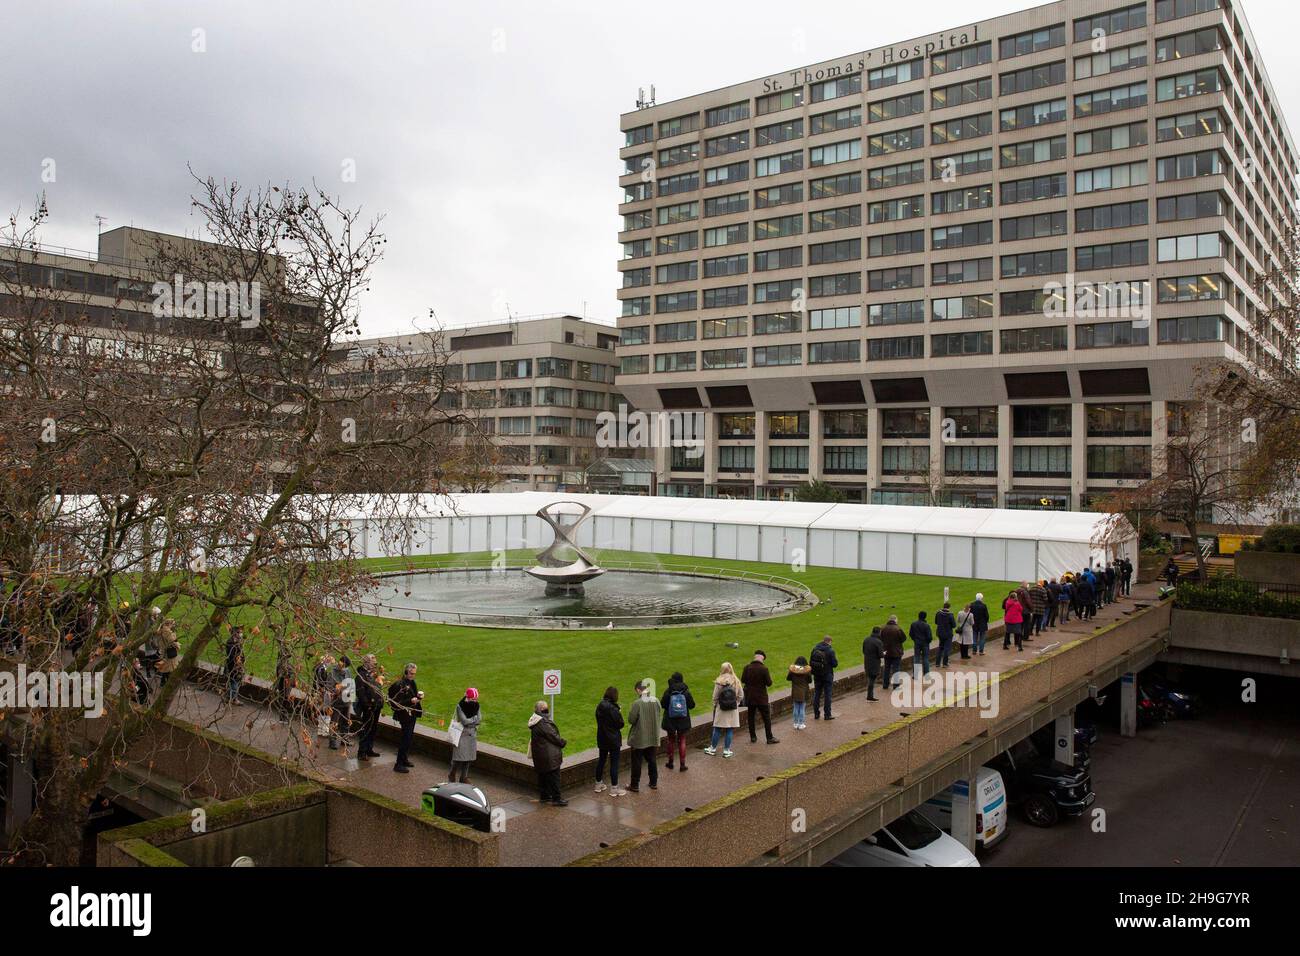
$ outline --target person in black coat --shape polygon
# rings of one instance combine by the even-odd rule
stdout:
[[[616,687],[610,685],[595,710],[597,729],[598,763],[597,762],[595,792],[599,793],[609,789],[611,796],[618,796],[624,793],[618,786],[619,765],[622,742],[621,731],[625,723],[618,704],[618,692]],[[604,771],[607,760],[610,768],[610,781],[608,789],[603,781]]]
[[[926,611],[919,611],[917,619],[910,624],[909,635],[913,643],[914,653],[913,671],[920,667],[922,676],[929,673],[930,668],[929,651],[932,634],[930,625],[926,620]]]
[[[950,602],[945,602],[943,606],[936,614],[934,620],[935,634],[938,640],[938,647],[935,664],[939,667],[948,667],[950,654],[956,623],[956,619],[950,608]]]
[[[694,699],[680,672],[674,672],[669,680],[665,691],[660,700],[663,717],[661,725],[666,732],[667,759],[666,768],[670,770],[674,768],[674,757],[678,758],[679,772],[686,772],[687,737],[692,725],[690,713],[696,706]],[[685,714],[681,713],[684,706]]]
[[[884,645],[880,637],[881,627],[875,626],[870,635],[863,641],[864,667],[868,679],[867,700],[872,701],[879,700],[874,694],[874,686],[881,673],[884,650]]]
[[[415,680],[417,665],[409,662],[404,669],[403,677],[390,687],[388,696],[391,707],[401,729],[401,736],[394,771],[406,774],[414,764],[408,760],[409,750],[417,721],[422,715],[422,703],[423,693],[419,690]]]
[[[978,593],[975,600],[970,605],[972,620],[973,635],[972,654],[984,655],[990,616],[989,610],[983,599],[982,593]]]
[[[1131,585],[1133,573],[1133,566],[1131,562],[1128,558],[1121,559],[1120,570],[1121,590],[1123,595],[1128,596],[1131,594]]]
[[[834,676],[834,670],[839,664],[832,646],[832,639],[830,635],[825,635],[820,643],[813,648],[809,656],[809,663],[812,668],[814,687],[813,701],[814,719],[820,719],[821,704],[824,698],[826,720],[835,719],[831,713]]]
[[[356,704],[361,718],[359,751],[358,755],[363,761],[380,755],[373,746],[383,705],[383,697],[380,687],[376,656],[370,653],[358,668],[356,675]]]

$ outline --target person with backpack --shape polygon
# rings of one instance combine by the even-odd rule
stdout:
[[[949,666],[949,658],[956,628],[956,619],[950,609],[950,602],[944,602],[943,607],[936,613],[934,621],[935,633],[938,640],[938,648],[935,661],[936,666],[945,668]]]
[[[814,684],[813,707],[814,719],[820,719],[821,706],[824,699],[825,720],[835,720],[832,714],[832,705],[834,670],[839,664],[832,646],[832,639],[830,635],[825,635],[820,643],[814,647],[809,657],[809,662],[813,672]]]
[[[810,694],[810,686],[812,678],[812,669],[803,655],[797,656],[794,663],[789,666],[787,673],[787,680],[791,683],[792,725],[794,729],[799,730],[806,729],[806,707]]]
[[[417,665],[413,663],[407,663],[404,668],[403,677],[389,688],[388,697],[393,714],[401,729],[401,735],[394,770],[399,773],[408,773],[413,764],[409,759],[409,749],[413,739],[416,722],[422,715],[422,701],[424,694],[419,690],[415,680]]]
[[[637,699],[629,709],[627,742],[631,750],[632,765],[629,792],[638,793],[643,761],[648,765],[650,790],[656,790],[658,781],[657,754],[662,713],[660,704],[655,695],[655,686],[652,678],[647,677],[636,683],[635,688]]]
[[[1075,605],[1074,584],[1071,576],[1067,574],[1062,576],[1060,583],[1060,588],[1058,596],[1059,608],[1058,620],[1062,625],[1069,622],[1071,610]]]
[[[458,773],[460,783],[469,783],[469,767],[477,758],[477,733],[482,720],[481,708],[477,688],[469,687],[456,707],[453,718],[453,724],[459,728],[450,762],[449,782],[457,782]]]
[[[899,625],[897,615],[891,615],[885,626],[881,628],[880,636],[884,649],[884,666],[882,686],[883,691],[888,692],[893,689],[893,677],[900,670],[904,647],[907,637]]]
[[[730,662],[724,662],[712,688],[713,722],[710,746],[704,749],[704,753],[712,756],[716,754],[719,740],[725,736],[723,755],[727,759],[733,756],[732,745],[735,730],[740,726],[739,706],[741,702],[742,686]]]
[[[625,722],[618,704],[618,689],[609,685],[595,710],[598,754],[596,773],[595,793],[600,793],[608,790],[611,796],[620,796],[626,793],[618,784],[620,753],[622,745],[622,730]],[[610,785],[603,783],[605,767],[608,762]]]
[[[765,652],[757,649],[753,659],[743,670],[741,676],[751,743],[757,743],[756,728],[756,715],[762,716],[767,744],[776,744],[780,741],[773,736],[771,726],[771,710],[767,688],[772,685],[771,674],[765,663]]]
[[[918,618],[909,626],[909,636],[912,641],[914,650],[913,671],[920,669],[920,677],[928,674],[930,670],[929,648],[932,637],[930,625],[926,620],[926,611],[918,611]]]
[[[673,672],[661,701],[663,713],[662,727],[667,733],[667,758],[666,768],[670,770],[674,769],[674,758],[678,758],[679,772],[686,772],[687,736],[691,730],[692,722],[690,712],[697,706],[680,672]]]
[[[881,635],[881,628],[877,625],[863,642],[864,668],[868,681],[867,688],[867,701],[878,701],[874,693],[875,684],[881,673],[885,650]]]

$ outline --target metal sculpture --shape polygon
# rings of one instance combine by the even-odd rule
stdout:
[[[553,529],[554,539],[550,546],[537,554],[537,566],[525,569],[526,573],[546,583],[546,596],[576,596],[583,594],[583,583],[604,573],[605,569],[598,567],[572,539],[579,525],[593,512],[590,507],[576,501],[560,501],[543,506],[535,513]],[[557,550],[568,547],[576,557],[574,561],[566,562],[556,555]],[[566,506],[581,509],[577,512],[560,509]]]

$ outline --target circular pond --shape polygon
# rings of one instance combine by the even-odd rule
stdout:
[[[398,619],[484,626],[548,628],[579,627],[652,627],[748,620],[801,610],[816,601],[806,589],[789,580],[731,576],[724,573],[611,569],[584,584],[582,595],[547,596],[545,583],[526,574],[522,568],[433,570],[396,573],[379,577],[376,590],[362,601],[358,611]]]

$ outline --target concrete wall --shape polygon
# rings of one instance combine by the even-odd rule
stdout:
[[[1300,587],[1300,555],[1250,551],[1239,551],[1234,555],[1235,571],[1237,577],[1248,581],[1273,584],[1285,584]]]
[[[1232,669],[1262,669],[1272,671],[1277,664],[1279,673],[1286,673],[1285,668],[1296,670],[1296,663],[1300,658],[1300,621],[1278,618],[1226,614],[1177,608],[1173,612],[1169,650],[1183,663],[1228,667]],[[1285,665],[1280,663],[1284,657],[1292,663]]]

